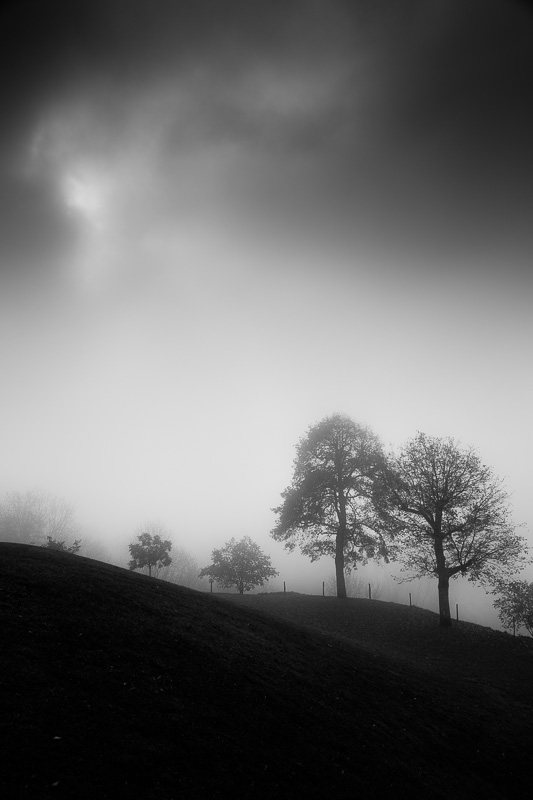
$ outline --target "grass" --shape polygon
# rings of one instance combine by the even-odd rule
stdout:
[[[8,798],[252,798],[341,798],[395,796],[518,798],[530,796],[530,755],[533,743],[533,642],[464,622],[441,631],[435,613],[388,603],[278,593],[240,596],[199,593],[82,557],[14,544],[0,544],[0,609],[3,639],[0,790]]]

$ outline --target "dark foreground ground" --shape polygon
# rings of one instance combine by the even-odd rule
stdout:
[[[0,792],[5,798],[208,798],[404,798],[530,798],[533,763],[533,643],[463,622],[441,631],[433,613],[387,603],[296,595],[219,596],[194,592],[81,557],[13,544],[0,544],[0,621],[2,630]]]

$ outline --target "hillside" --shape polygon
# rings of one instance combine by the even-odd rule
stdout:
[[[439,627],[438,614],[424,609],[395,603],[353,598],[342,601],[334,597],[323,597],[290,593],[232,595],[227,598],[242,606],[259,610],[335,638],[340,638],[368,652],[383,655],[410,668],[433,675],[452,677],[478,684],[497,692],[504,698],[529,703],[533,708],[533,639],[526,637],[513,638],[508,634],[469,622],[454,622],[451,629],[443,630]]]
[[[276,798],[377,796],[382,795],[444,797],[526,797],[533,737],[532,643],[465,623],[441,632],[430,613],[389,604],[292,595],[220,596],[194,592],[89,559],[20,545],[0,544],[0,609],[3,638],[1,745],[4,764],[0,778],[4,796],[20,798],[185,798],[267,797]]]

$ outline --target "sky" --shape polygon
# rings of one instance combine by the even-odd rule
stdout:
[[[372,428],[387,448],[396,447],[420,430],[473,446],[509,487],[515,518],[533,544],[530,483],[533,330],[531,253],[533,241],[533,13],[530,3],[495,0],[286,0],[282,2],[100,0],[76,2],[9,2],[1,16],[0,81],[4,107],[0,132],[0,442],[0,491],[36,489],[51,492],[72,502],[86,534],[125,554],[133,531],[150,519],[161,521],[202,562],[229,537],[251,535],[290,576],[315,574],[300,555],[287,556],[269,536],[280,494],[290,481],[296,441],[320,418],[339,411]]]

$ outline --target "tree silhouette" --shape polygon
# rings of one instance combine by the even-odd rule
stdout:
[[[172,546],[171,540],[162,540],[159,534],[152,535],[145,531],[138,536],[138,543],[133,543],[128,546],[132,557],[129,563],[129,569],[134,570],[148,567],[150,577],[152,573],[152,568],[157,568],[169,565],[172,559],[168,554]]]
[[[533,584],[525,580],[516,580],[505,583],[501,583],[494,592],[500,595],[493,604],[498,610],[500,620],[505,629],[513,629],[514,634],[523,625],[531,637],[533,634]]]
[[[407,570],[414,573],[413,577],[437,576],[438,586],[440,625],[450,626],[449,581],[460,575],[468,575],[469,580],[493,585],[515,572],[525,557],[525,541],[517,535],[511,521],[507,495],[499,481],[473,450],[460,448],[454,440],[438,438],[419,433],[390,462],[390,471],[388,481],[390,506],[389,530],[397,536],[397,551]]]
[[[200,577],[207,576],[225,589],[235,586],[240,594],[250,590],[257,586],[262,586],[266,580],[279,574],[272,566],[270,557],[264,554],[259,546],[246,535],[239,542],[233,538],[221,548],[213,550],[212,555],[213,563],[201,570]]]
[[[313,561],[325,555],[334,556],[338,597],[346,598],[345,568],[351,568],[372,558],[387,558],[387,547],[380,530],[381,523],[376,510],[379,480],[384,468],[385,461],[379,440],[369,429],[340,414],[325,418],[310,428],[306,436],[298,442],[292,482],[282,494],[283,504],[273,510],[278,516],[277,523],[271,534],[275,540],[284,542],[287,550],[292,551],[298,543],[301,551]]]
[[[56,539],[51,536],[47,536],[47,540],[46,544],[43,544],[42,547],[53,550],[68,552],[73,553],[78,553],[81,547],[81,540],[75,540],[72,545],[67,545],[65,541]]]

